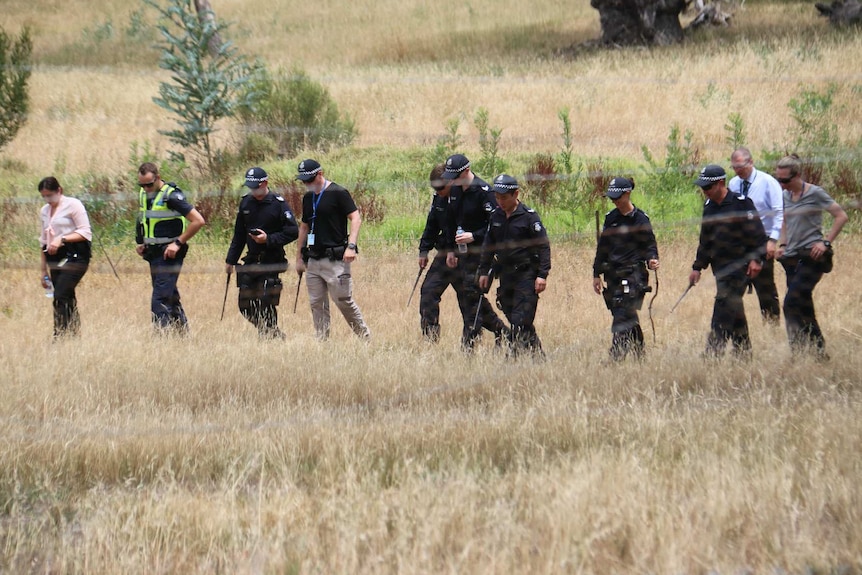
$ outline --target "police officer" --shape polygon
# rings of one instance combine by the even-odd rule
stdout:
[[[484,291],[490,287],[492,273],[496,273],[501,280],[497,293],[497,301],[510,323],[509,334],[510,349],[514,355],[526,350],[543,355],[541,343],[534,326],[539,296],[546,288],[548,275],[551,268],[550,246],[546,231],[537,213],[519,201],[519,188],[517,179],[503,173],[495,178],[493,188],[498,206],[492,213],[488,231],[484,238],[481,256],[479,286]]]
[[[248,248],[242,264],[237,270],[236,279],[239,291],[238,306],[242,315],[257,328],[260,337],[265,339],[274,338],[284,339],[284,335],[278,328],[277,308],[282,290],[282,281],[278,276],[288,268],[284,246],[298,238],[298,225],[293,214],[282,198],[268,191],[268,175],[261,167],[253,167],[246,172],[244,185],[251,191],[241,199],[235,221],[234,232],[226,257],[226,270],[229,275],[238,261],[244,245]]]
[[[174,183],[167,183],[161,179],[158,168],[154,163],[142,163],[138,170],[139,196],[139,212],[136,228],[136,252],[149,263],[152,283],[151,312],[154,326],[162,332],[172,330],[179,334],[187,332],[188,322],[181,303],[177,286],[179,274],[188,249],[188,242],[205,224],[204,218],[186,199],[181,190]]]
[[[478,284],[478,273],[483,243],[491,215],[497,205],[494,192],[488,184],[473,174],[467,157],[461,154],[454,154],[447,159],[442,178],[451,182],[447,216],[446,263],[449,268],[460,270],[464,289],[457,294],[463,323],[462,336],[462,350],[471,352],[481,335],[481,326],[490,326],[495,333],[495,341],[499,346],[507,336],[504,322],[496,315]]]
[[[750,279],[755,277],[760,272],[766,252],[767,236],[754,204],[750,198],[729,193],[726,184],[726,171],[720,166],[712,164],[704,167],[695,183],[700,188],[707,199],[704,206],[698,249],[689,277],[690,286],[699,283],[702,270],[711,265],[716,279],[717,291],[706,349],[706,356],[716,357],[723,354],[728,340],[732,342],[735,355],[748,359],[752,350],[743,302],[743,295]]]
[[[423,336],[429,341],[435,343],[439,340],[440,331],[439,316],[439,308],[442,295],[450,284],[458,296],[463,290],[463,281],[461,270],[457,268],[449,268],[446,264],[447,214],[451,181],[441,179],[445,168],[443,164],[437,164],[432,170],[430,176],[430,184],[435,193],[426,220],[426,224],[419,243],[419,266],[421,270],[427,266],[429,252],[433,249],[437,250],[430,267],[420,289],[420,325]],[[483,314],[484,327],[492,332],[498,327],[499,321],[494,312]]]
[[[649,217],[631,202],[631,193],[635,186],[632,180],[622,177],[615,177],[610,182],[606,194],[616,207],[606,214],[593,265],[593,288],[596,293],[603,295],[605,303],[612,314],[612,342],[609,352],[612,359],[616,361],[623,360],[630,351],[639,359],[644,355],[644,336],[639,322],[638,311],[642,306],[645,294],[652,289],[648,286],[648,269],[657,271],[659,264],[656,240]],[[602,285],[601,274],[608,286]]]

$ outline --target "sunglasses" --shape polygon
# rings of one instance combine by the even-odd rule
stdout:
[[[710,184],[705,186],[703,186],[701,187],[702,191],[706,192],[711,190],[716,184],[718,182],[714,182]]]
[[[140,183],[140,186],[144,188],[148,188],[152,187],[156,184],[157,180],[155,179],[150,182],[146,183]]]
[[[796,176],[790,176],[792,177],[782,178],[776,178],[777,181],[782,184],[786,184],[792,181],[795,177]]]

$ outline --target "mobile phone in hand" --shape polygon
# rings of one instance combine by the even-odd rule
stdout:
[[[256,228],[251,230],[250,229],[249,233],[254,236],[257,236],[264,232],[262,232],[262,230]]]

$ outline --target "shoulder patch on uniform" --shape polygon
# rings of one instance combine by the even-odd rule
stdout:
[[[275,197],[278,201],[283,202],[285,201],[283,197],[279,196],[275,196]]]
[[[178,191],[174,193],[174,198],[179,201],[183,201],[184,199],[184,195],[179,191]]]
[[[537,221],[533,224],[533,228],[535,232],[539,232],[542,230],[542,226],[541,222]]]
[[[490,202],[486,202],[484,206],[485,211],[491,213],[489,212],[493,212],[495,208],[496,207],[492,206]]]
[[[755,216],[754,213],[750,210],[748,211],[747,212],[747,219],[749,220],[753,220]]]
[[[536,213],[534,209],[526,207],[525,208],[526,212],[531,213]]]
[[[481,189],[486,192],[490,190],[490,187],[488,185],[484,185],[480,187],[482,188]]]
[[[289,210],[285,210],[285,217],[290,220],[291,219],[294,217],[291,211]]]

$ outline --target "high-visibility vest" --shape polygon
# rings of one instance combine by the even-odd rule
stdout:
[[[157,193],[153,200],[151,208],[147,210],[147,195],[144,189],[140,187],[139,196],[139,221],[143,227],[144,245],[161,245],[171,243],[180,236],[166,237],[155,236],[155,228],[157,223],[174,219],[179,219],[182,223],[182,231],[185,231],[188,222],[179,212],[169,209],[166,203],[169,195],[178,189],[166,183]]]

